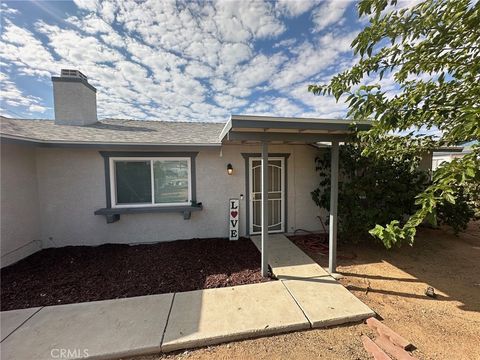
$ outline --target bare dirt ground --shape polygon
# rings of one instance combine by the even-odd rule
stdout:
[[[355,260],[340,260],[338,270],[346,277],[340,281],[384,319],[384,323],[412,342],[418,347],[413,353],[418,359],[480,359],[480,234],[479,223],[471,224],[468,231],[456,237],[446,230],[421,229],[414,246],[388,251],[378,246],[352,245],[338,247],[340,255],[356,254]],[[360,338],[361,334],[374,335],[364,323],[327,329],[320,329],[249,340],[178,353],[135,358],[136,360],[183,359],[363,359],[371,359],[363,348]],[[427,286],[432,286],[437,294],[436,300],[423,295]],[[326,256],[310,253],[322,266],[326,266]]]

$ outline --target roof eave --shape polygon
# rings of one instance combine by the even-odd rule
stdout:
[[[247,115],[232,115],[230,119],[221,132],[220,139],[222,142],[229,141],[273,141],[277,142],[282,140],[289,141],[310,143],[314,143],[318,141],[343,141],[355,131],[351,128],[352,123],[345,119],[326,119],[310,118],[278,117]],[[359,130],[368,130],[373,124],[369,121],[353,122],[357,126]]]
[[[367,120],[357,121],[353,121],[349,119],[317,118],[288,117],[261,116],[255,115],[247,115],[235,114],[230,116],[230,121],[239,120],[263,121],[282,122],[293,122],[302,123],[300,122],[309,123],[333,123],[344,124],[346,123],[351,124],[351,123],[367,125],[372,125],[372,121]]]
[[[438,147],[432,150],[434,151],[431,152],[436,153],[442,152],[445,153],[456,153],[461,152],[465,149],[464,148],[463,146],[445,146],[443,147]]]
[[[29,143],[33,145],[36,145],[52,147],[63,147],[67,146],[84,147],[124,146],[125,147],[180,147],[219,147],[222,145],[220,142],[216,143],[152,143],[144,142],[140,143],[136,142],[107,142],[75,141],[53,140],[47,140],[25,137],[17,136],[6,134],[0,134],[0,138],[18,142]]]

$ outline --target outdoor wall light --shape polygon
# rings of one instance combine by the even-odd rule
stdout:
[[[233,173],[233,166],[229,163],[227,166],[227,171],[228,175],[232,175]]]

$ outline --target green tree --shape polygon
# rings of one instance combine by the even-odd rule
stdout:
[[[480,2],[464,0],[426,0],[411,8],[397,9],[395,0],[361,0],[358,5],[359,16],[369,16],[369,23],[352,43],[352,47],[359,60],[351,68],[333,77],[327,85],[309,85],[309,91],[319,95],[333,95],[337,100],[344,99],[348,106],[348,117],[354,121],[372,119],[373,127],[360,135],[366,146],[364,153],[370,156],[391,157],[425,153],[441,146],[450,146],[480,138]],[[387,225],[377,224],[369,233],[382,240],[387,247],[404,243],[413,243],[417,227],[425,220],[436,225],[439,210],[461,198],[463,194],[458,188],[479,184],[480,178],[480,151],[477,144],[470,154],[441,166],[434,172],[431,184],[416,196],[416,210],[406,221],[394,220]],[[384,76],[393,76],[398,90],[392,95],[381,86]],[[440,131],[440,137],[420,136],[418,131],[433,130]],[[372,78],[378,82],[372,84]]]

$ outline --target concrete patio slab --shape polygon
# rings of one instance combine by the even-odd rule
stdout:
[[[271,234],[268,245],[269,253],[269,264],[271,267],[274,275],[279,279],[293,277],[303,278],[329,276],[329,273],[326,271],[294,244],[285,236],[282,234]],[[251,239],[260,251],[261,245],[261,236],[255,236],[251,238]]]
[[[336,325],[363,320],[372,316],[376,316],[374,312],[339,283],[331,277],[306,278],[296,279],[292,277],[291,280],[281,280],[300,306],[314,328]]]
[[[63,354],[70,359],[79,358],[111,358],[156,352],[160,351],[161,337],[164,331],[172,302],[173,294],[162,294],[149,296],[54,306],[42,308],[37,314],[9,336],[1,344],[1,360],[40,360],[58,358]]]
[[[2,341],[13,332],[18,328],[31,317],[41,309],[41,307],[36,307],[34,308],[20,309],[16,310],[6,311],[0,313],[1,333],[1,341]]]
[[[162,345],[162,351],[167,352],[182,349],[209,345],[253,337],[310,328],[310,324],[284,286],[279,280],[272,282],[224,288],[202,290],[180,293],[176,293]]]

